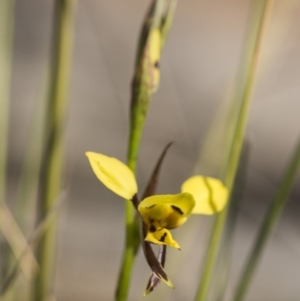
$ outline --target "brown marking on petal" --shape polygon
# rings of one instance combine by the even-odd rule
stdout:
[[[155,205],[156,207],[155,203],[154,205],[152,205],[148,207],[145,208],[150,209],[154,207]]]
[[[184,215],[184,213],[179,207],[172,205],[171,204],[172,209],[179,213],[179,214]]]
[[[154,232],[156,231],[156,227],[153,225],[151,225],[149,229],[149,231],[153,233]]]
[[[166,231],[161,237],[159,240],[159,241],[164,242],[167,235]]]
[[[158,65],[160,65],[159,62],[160,61],[156,61],[154,64],[154,67],[158,69],[159,69],[160,66]]]

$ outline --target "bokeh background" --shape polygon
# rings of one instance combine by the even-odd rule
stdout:
[[[123,215],[124,201],[106,189],[93,174],[84,153],[89,150],[104,153],[126,161],[129,102],[137,38],[149,1],[125,0],[78,0],[76,18],[73,63],[66,137],[66,167],[65,186],[68,192],[68,199],[61,212],[55,281],[55,295],[58,301],[112,300],[123,248]],[[141,146],[138,167],[138,181],[141,191],[145,186],[160,152],[169,141],[175,141],[165,160],[158,189],[158,193],[176,193],[185,179],[192,174],[202,145],[211,123],[235,76],[244,42],[250,4],[249,0],[213,0],[209,1],[181,0],[178,4],[173,26],[162,57],[160,89],[152,100]],[[239,206],[239,215],[232,257],[232,266],[226,298],[229,300],[243,263],[264,214],[277,191],[283,171],[300,132],[300,35],[300,0],[275,1],[265,42],[247,130],[247,140],[249,144],[249,157],[245,188]],[[11,199],[13,199],[33,115],[43,91],[46,66],[49,55],[54,0],[16,0],[16,9],[10,129],[9,186]],[[276,230],[265,251],[259,268],[246,300],[294,301],[300,299],[300,231],[300,177],[298,176],[290,199]],[[199,280],[201,264],[214,218],[193,216],[184,227],[174,231],[174,235],[181,245],[183,251],[170,250],[166,268],[177,289],[171,290],[162,284],[147,300],[192,300]],[[141,253],[139,255],[133,276],[129,300],[141,300],[150,272]]]

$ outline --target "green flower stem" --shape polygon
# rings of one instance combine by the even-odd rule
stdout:
[[[0,3],[0,72],[0,203],[4,202],[6,193],[6,177],[8,142],[9,110],[11,82],[11,71],[13,48],[13,39],[14,17],[14,8],[15,4],[14,0],[2,0]],[[4,253],[2,249],[3,238],[0,232],[0,258],[5,259],[0,261],[0,283],[2,283],[6,273],[9,268],[10,259]],[[12,300],[13,292],[8,295],[8,300]]]
[[[247,119],[254,83],[261,46],[268,17],[271,10],[271,5],[273,1],[269,0],[264,0],[262,7],[262,11],[258,28],[254,44],[254,49],[251,58],[248,71],[246,73],[246,83],[241,96],[242,100],[235,131],[231,149],[229,162],[227,168],[225,179],[225,184],[229,191],[229,200],[231,196],[234,182],[239,161],[243,142]],[[207,252],[202,276],[195,299],[197,301],[206,301],[212,277],[213,270],[216,259],[221,238],[228,211],[228,205],[217,217],[214,225]]]
[[[136,230],[137,226],[134,215],[135,211],[134,207],[130,201],[126,200],[125,207],[125,230],[126,236],[125,247],[122,260],[122,263],[119,275],[115,299],[117,301],[123,301],[127,300],[128,293],[130,284],[133,265],[134,263],[137,237],[136,236]],[[130,131],[129,145],[128,156],[128,165],[133,172],[135,172],[136,168],[139,145],[144,123],[144,121],[140,120],[141,122],[136,127],[132,127]]]
[[[175,8],[175,4],[170,5],[165,14],[164,11],[166,4],[166,0],[153,0],[144,22],[140,36],[137,50],[135,72],[132,84],[132,95],[131,104],[128,155],[127,159],[129,167],[135,174],[140,142],[149,105],[153,92],[148,85],[151,71],[146,68],[153,68],[145,64],[144,52],[148,41],[149,32],[154,28],[160,28],[164,17],[164,22],[161,29],[164,31],[162,44],[164,44],[171,25]],[[121,267],[117,284],[115,301],[123,301],[127,300],[128,293],[135,256],[138,237],[138,223],[134,216],[135,210],[131,202],[126,201],[125,208],[125,229],[126,233],[125,244]]]
[[[22,162],[22,165],[20,177],[18,184],[16,197],[14,201],[14,215],[17,221],[25,236],[28,236],[30,228],[33,226],[30,220],[34,209],[36,206],[36,202],[42,156],[43,156],[43,145],[46,128],[46,110],[47,90],[45,86],[46,82],[48,82],[46,78],[46,72],[44,72],[45,78],[43,76],[43,87],[41,95],[38,99],[33,113],[26,145]]]
[[[14,0],[1,0],[0,3],[0,73],[0,199],[2,202],[5,198],[6,176],[7,151],[8,147],[8,131],[9,111],[11,72],[12,54],[13,36],[14,14]]]
[[[39,221],[43,220],[47,214],[59,197],[61,189],[62,176],[64,136],[65,117],[67,108],[68,93],[68,89],[70,74],[72,45],[73,35],[73,21],[75,4],[75,0],[56,0],[55,5],[54,31],[53,34],[53,48],[50,75],[50,86],[48,98],[48,106],[46,120],[47,127],[46,132],[45,151],[42,164],[41,187],[41,200],[39,214]],[[35,280],[35,287],[33,300],[38,301],[47,301],[49,298],[53,273],[56,238],[57,221],[54,221],[45,234],[41,241],[37,256],[40,266],[40,270]]]
[[[43,139],[45,134],[46,126],[45,122],[46,111],[47,89],[46,90],[43,84],[43,93],[39,98],[33,114],[23,159],[20,177],[18,184],[16,197],[14,201],[14,209],[13,213],[20,228],[25,237],[27,238],[34,225],[32,220],[37,204],[37,196],[41,164],[43,153]],[[8,290],[15,291],[15,297],[10,299],[7,298],[8,292],[5,296],[5,301],[14,300],[30,301],[30,285],[26,286],[26,290],[16,290],[12,280],[8,285]],[[11,254],[10,270],[9,275],[12,275],[18,263],[14,255]],[[46,75],[43,79],[44,84],[47,82]],[[35,271],[32,268],[32,276],[27,280],[30,280]],[[9,276],[10,280],[14,278],[14,277]]]
[[[218,284],[216,288],[217,292],[215,301],[222,301],[224,297],[226,290],[229,277],[230,268],[232,260],[232,255],[235,232],[239,210],[238,209],[238,204],[242,197],[245,185],[249,159],[250,148],[250,144],[245,141],[243,145],[240,161],[237,172],[236,179],[234,183],[229,210],[227,214],[227,223],[223,234],[224,238],[222,242],[222,252],[218,260],[218,265],[215,277],[213,281]]]
[[[127,160],[129,168],[135,173],[136,172],[136,168],[138,156],[138,152],[141,138],[148,109],[151,96],[145,91],[142,92],[144,94],[139,97],[143,100],[137,102],[132,111],[131,123],[130,128],[130,133],[128,151],[128,156]]]
[[[263,250],[266,244],[268,239],[274,228],[279,218],[288,199],[289,194],[291,190],[299,169],[300,165],[300,140],[299,140],[293,155],[288,166],[287,170],[278,192],[274,200],[270,206],[259,231],[254,244],[250,253],[248,259],[238,283],[233,300],[234,301],[239,301],[243,300],[246,294]]]

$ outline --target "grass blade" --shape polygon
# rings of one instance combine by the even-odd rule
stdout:
[[[12,66],[13,46],[14,16],[15,0],[2,0],[0,3],[0,204],[6,199],[6,173],[8,154],[8,132],[10,111],[9,113],[10,101],[11,77]],[[3,238],[0,232],[0,258],[5,259],[0,262],[0,282],[2,282],[2,278],[7,268],[7,256],[6,251],[2,247]]]
[[[239,301],[243,300],[249,287],[250,283],[252,279],[257,265],[263,250],[267,242],[270,235],[274,229],[279,218],[288,199],[289,194],[292,188],[293,184],[298,172],[300,165],[300,138],[292,156],[286,171],[285,175],[281,184],[278,192],[274,200],[270,206],[259,231],[252,249],[250,253],[244,269],[242,273],[234,296],[233,301]]]
[[[15,250],[14,253],[16,257],[16,262],[10,274],[6,278],[0,292],[1,292],[0,296],[5,297],[7,293],[18,276],[20,271],[23,271],[24,276],[29,280],[33,277],[35,272],[39,270],[38,264],[34,256],[34,250],[42,237],[46,231],[51,225],[57,216],[60,209],[66,197],[66,193],[62,193],[61,195],[47,214],[44,219],[40,222],[27,242],[16,222],[13,218],[6,206],[2,206],[0,210],[0,214],[4,217],[3,222],[0,226],[1,231],[5,234],[5,236],[11,247]]]
[[[249,160],[250,144],[246,141],[243,146],[239,167],[238,168],[237,175],[232,192],[232,196],[228,213],[227,222],[225,228],[221,247],[223,251],[219,255],[216,272],[215,283],[217,283],[216,288],[216,301],[222,301],[225,295],[228,281],[230,276],[230,269],[232,257],[233,244],[235,233],[239,210],[239,203],[242,199],[245,186],[247,172]]]
[[[6,174],[7,152],[8,144],[8,129],[9,113],[10,91],[12,55],[13,34],[14,16],[14,0],[2,0],[0,3],[0,73],[0,200],[5,200]]]
[[[54,25],[53,40],[53,48],[50,75],[50,86],[48,98],[46,122],[47,126],[46,131],[45,152],[42,165],[41,188],[41,201],[38,219],[40,221],[44,219],[48,211],[53,205],[60,194],[62,178],[63,154],[63,137],[68,95],[68,87],[70,74],[73,30],[73,24],[75,4],[75,0],[55,0],[55,7]],[[50,228],[46,231],[39,248],[37,257],[40,265],[40,271],[35,280],[35,288],[33,300],[38,301],[44,301],[48,300],[52,279],[56,237],[56,222],[54,221]]]
[[[26,238],[24,237],[22,232],[18,226],[12,215],[7,207],[4,202],[3,202],[0,208],[0,228],[4,236],[8,242],[13,252],[15,257],[18,258],[23,254],[23,249],[29,249]],[[26,257],[21,263],[20,267],[25,277],[28,278],[30,277],[31,267],[37,268],[38,265],[34,255],[32,252],[26,252]]]
[[[18,183],[17,194],[14,203],[14,215],[20,227],[25,235],[27,234],[30,226],[35,226],[28,222],[34,215],[32,211],[36,206],[36,202],[39,179],[39,175],[42,157],[44,151],[43,148],[43,140],[45,133],[46,123],[45,125],[46,116],[45,91],[41,100],[37,101],[30,126],[29,133],[22,163],[20,178]]]
[[[249,66],[246,61],[246,71],[241,78],[245,78],[245,85],[240,86],[241,92],[240,97],[242,99],[234,134],[229,158],[225,176],[225,184],[228,188],[231,196],[233,186],[240,157],[241,150],[243,142],[248,112],[251,99],[260,51],[266,25],[271,9],[273,1],[269,0],[266,0],[261,2],[261,8],[258,26],[255,36],[253,50],[249,64]],[[226,219],[228,209],[228,205],[217,217],[215,221],[208,248],[201,280],[195,298],[196,301],[206,301],[212,277],[213,270]]]

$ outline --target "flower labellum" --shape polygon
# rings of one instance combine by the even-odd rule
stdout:
[[[179,245],[173,238],[170,232],[166,229],[162,229],[154,232],[148,232],[146,237],[145,238],[146,241],[154,243],[160,245],[167,245],[180,250],[180,246]]]
[[[163,244],[180,249],[179,244],[172,238],[171,233],[166,229],[173,229],[179,227],[185,222],[195,206],[195,201],[193,197],[190,193],[182,193],[175,195],[157,195],[151,196],[145,199],[139,204],[138,209],[144,222],[147,227],[147,234],[145,240],[157,244]]]

